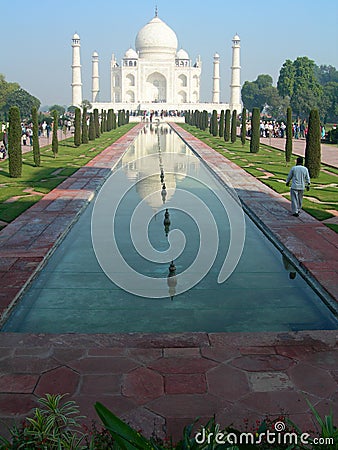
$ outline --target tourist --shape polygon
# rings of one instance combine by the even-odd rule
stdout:
[[[6,129],[3,132],[3,144],[5,148],[6,152],[8,149],[8,135]]]
[[[6,150],[3,144],[1,144],[0,149],[0,159],[3,160],[6,158]]]
[[[291,201],[292,215],[298,218],[302,205],[303,195],[305,188],[309,191],[310,183],[310,178],[309,173],[307,168],[303,166],[303,157],[299,156],[301,157],[297,157],[296,165],[292,167],[290,171],[286,180],[287,187],[292,179],[291,190],[290,188],[291,197]]]

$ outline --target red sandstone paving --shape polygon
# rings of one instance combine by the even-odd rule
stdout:
[[[207,333],[100,335],[33,335],[6,333],[0,334],[0,418],[6,422],[10,419],[24,417],[36,404],[36,398],[46,392],[68,392],[80,405],[81,413],[95,419],[94,402],[100,401],[150,436],[155,426],[158,435],[171,434],[178,439],[182,434],[182,428],[200,415],[204,424],[214,414],[224,426],[234,423],[240,428],[244,418],[253,421],[263,419],[265,414],[278,415],[288,411],[298,424],[305,427],[312,423],[306,397],[324,414],[328,414],[330,405],[337,409],[337,371],[336,333],[332,331],[312,331],[295,333]],[[41,200],[0,233],[0,272],[6,273],[14,267],[19,278],[8,277],[9,287],[1,281],[0,306],[5,307],[20,291],[18,279],[23,283],[29,277],[63,231],[62,222],[72,220],[79,212],[97,185],[110,171],[112,154],[115,162],[135,135],[131,133],[114,144]],[[259,207],[258,211],[285,244],[291,235],[290,249],[297,251],[311,270],[327,274],[327,282],[332,282],[336,269],[331,267],[335,257],[330,249],[336,245],[336,236],[305,214],[299,221],[289,217],[289,202],[240,171],[235,164],[220,160],[218,154],[212,154],[212,160],[217,173],[236,171],[237,183],[243,183],[243,197],[257,200],[252,205],[257,205],[269,195],[279,206],[269,201],[269,209]],[[270,379],[269,392],[259,392],[259,379]],[[29,233],[29,240],[22,236],[14,247],[16,233],[23,229]],[[320,256],[321,247],[317,239],[326,239],[325,249],[330,255]],[[314,247],[303,245],[308,234],[316,242]],[[202,144],[200,152],[210,159],[210,149]],[[41,232],[32,246],[34,230]],[[199,141],[186,135],[193,146]],[[74,186],[91,187],[84,190],[74,190]],[[40,225],[36,227],[30,225],[36,220]],[[277,221],[283,216],[283,224]],[[41,211],[46,215],[42,220]],[[326,265],[317,264],[322,260]]]

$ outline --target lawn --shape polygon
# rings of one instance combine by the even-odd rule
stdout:
[[[248,140],[243,147],[239,138],[235,143],[225,142],[223,138],[213,136],[207,131],[202,131],[195,127],[185,124],[180,124],[183,128],[239,166],[268,186],[279,193],[290,199],[289,192],[289,188],[285,185],[285,181],[291,167],[294,163],[294,158],[292,158],[292,163],[286,164],[284,152],[262,144],[258,153],[250,153]],[[311,180],[311,186],[310,191],[304,193],[303,209],[320,221],[328,219],[335,216],[329,211],[337,211],[338,203],[338,192],[337,188],[338,184],[338,170],[322,164],[322,166],[319,178]],[[337,232],[337,226],[324,223]],[[263,178],[261,177],[269,174],[269,178]]]
[[[114,130],[105,133],[93,141],[91,141],[87,144],[83,144],[79,147],[75,147],[73,137],[59,142],[59,149],[56,158],[54,158],[50,145],[41,149],[41,167],[35,167],[32,152],[23,154],[23,169],[21,178],[12,178],[9,176],[8,163],[8,159],[0,162],[0,221],[8,223],[10,222],[35,203],[45,194],[52,190],[73,173],[88,162],[132,128],[136,124],[127,124]]]

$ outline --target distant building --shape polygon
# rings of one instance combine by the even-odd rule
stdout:
[[[113,53],[111,61],[111,95],[110,102],[98,102],[99,92],[99,63],[98,54],[94,52],[92,58],[92,102],[94,108],[105,109],[152,110],[182,110],[205,109],[209,111],[227,109],[241,111],[240,60],[240,39],[237,34],[233,39],[233,58],[231,70],[230,103],[220,103],[220,81],[219,54],[214,54],[214,60],[212,102],[208,103],[200,103],[200,80],[202,68],[202,63],[199,55],[193,63],[186,50],[182,49],[177,50],[178,42],[175,32],[163,21],[159,18],[156,10],[155,17],[146,24],[138,33],[135,40],[135,49],[130,48],[126,51],[121,63],[117,61]],[[82,101],[82,92],[80,54],[80,38],[76,33],[73,38],[73,60],[72,105],[80,105]]]

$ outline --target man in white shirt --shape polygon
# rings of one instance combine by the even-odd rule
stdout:
[[[309,173],[307,168],[303,166],[303,158],[297,156],[296,165],[292,167],[290,171],[286,180],[287,187],[292,179],[291,190],[290,188],[291,197],[291,201],[292,215],[298,218],[302,205],[303,195],[305,188],[309,191],[310,183],[310,178]]]

